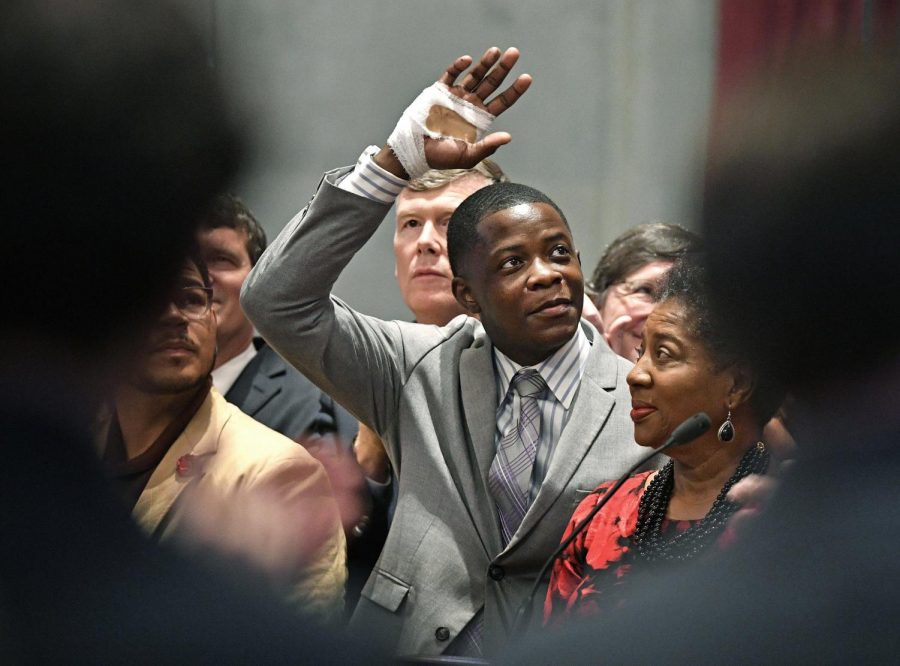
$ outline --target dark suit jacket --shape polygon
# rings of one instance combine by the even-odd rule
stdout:
[[[254,419],[289,438],[296,440],[302,436],[310,438],[320,445],[337,440],[334,444],[349,448],[359,428],[355,419],[298,371],[287,363],[260,338],[255,338],[254,343],[258,353],[244,369],[224,397]]]

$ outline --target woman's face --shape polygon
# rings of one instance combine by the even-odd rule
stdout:
[[[640,353],[635,366],[627,377],[632,399],[631,417],[635,425],[635,439],[638,444],[655,448],[663,444],[666,439],[681,422],[700,411],[706,412],[714,424],[723,421],[727,412],[726,403],[734,379],[728,371],[714,372],[713,361],[702,344],[687,331],[684,309],[677,300],[670,299],[657,305],[647,318],[643,331]]]
[[[603,299],[598,308],[602,322],[603,332],[613,351],[632,362],[637,358],[636,349],[641,345],[641,335],[646,319],[654,307],[660,280],[673,265],[671,261],[654,261],[644,265],[625,275],[623,279],[611,285],[606,291]]]

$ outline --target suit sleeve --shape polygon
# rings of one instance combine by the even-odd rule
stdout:
[[[243,286],[241,303],[245,311],[264,338],[290,363],[360,420],[382,433],[392,415],[398,389],[403,379],[404,345],[398,324],[362,315],[331,295],[332,286],[346,265],[371,236],[389,210],[389,206],[339,189],[335,183],[347,170],[327,172],[310,204],[289,223],[259,260]]]

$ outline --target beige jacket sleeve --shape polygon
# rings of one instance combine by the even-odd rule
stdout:
[[[269,526],[261,536],[261,544],[268,544],[268,552],[263,554],[263,567],[281,579],[288,602],[302,612],[327,620],[338,619],[343,609],[344,588],[347,576],[346,563],[346,544],[337,505],[324,467],[298,445],[297,457],[273,461],[264,468],[249,487],[252,494],[268,507],[261,517]]]

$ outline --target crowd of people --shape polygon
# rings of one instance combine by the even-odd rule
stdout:
[[[3,6],[0,78],[14,94],[2,111],[2,146],[14,171],[3,187],[11,222],[10,275],[0,358],[4,444],[0,601],[0,653],[4,662],[89,661],[384,663],[434,659],[462,663],[586,663],[663,659],[669,662],[882,660],[894,655],[899,513],[892,481],[897,455],[900,339],[891,313],[900,247],[900,66],[885,54],[821,54],[760,80],[724,114],[712,141],[697,232],[659,221],[636,225],[608,243],[588,283],[564,207],[536,188],[512,181],[490,156],[513,138],[490,127],[529,92],[531,76],[512,74],[520,54],[513,48],[458,58],[405,109],[385,144],[364,149],[355,165],[326,172],[313,197],[271,244],[247,204],[228,193],[246,145],[191,24],[164,2],[14,0]],[[393,208],[397,284],[412,320],[383,321],[332,295],[333,283]]]

